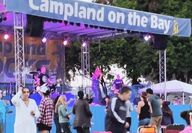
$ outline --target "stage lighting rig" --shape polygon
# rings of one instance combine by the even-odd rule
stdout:
[[[166,35],[152,34],[144,34],[143,37],[146,42],[148,42],[151,47],[157,50],[165,50],[167,47],[167,43],[168,37]]]

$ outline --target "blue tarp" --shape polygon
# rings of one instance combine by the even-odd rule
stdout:
[[[91,106],[91,110],[93,113],[92,123],[92,127],[91,131],[104,131],[104,125],[105,111],[105,107],[103,106]],[[173,111],[174,123],[177,124],[185,124],[186,126],[186,122],[180,117],[180,114],[182,111],[191,109],[191,106],[189,105],[170,105],[171,110]],[[14,106],[9,107],[9,110],[13,110],[13,113],[10,113],[6,114],[6,132],[4,133],[13,133],[13,129],[15,114],[15,110]],[[131,113],[132,120],[131,129],[132,133],[136,133],[138,125],[138,122],[136,110]],[[72,125],[74,116],[72,114],[70,122]],[[55,126],[53,126],[51,133],[55,133]],[[72,129],[72,133],[74,133],[77,131],[73,130]],[[71,109],[73,108],[69,108],[69,112]]]
[[[178,18],[170,16],[163,15],[140,11],[122,8],[99,4],[72,0],[13,0],[6,0],[6,7],[8,11],[19,12],[26,14],[28,14],[45,17],[77,23],[81,23],[85,24],[112,28],[126,30],[134,31],[151,33],[167,35],[172,35],[189,37],[191,34],[191,20],[189,19]]]

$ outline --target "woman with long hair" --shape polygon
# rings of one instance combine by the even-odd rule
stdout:
[[[146,125],[148,125],[150,122],[150,114],[151,110],[149,105],[148,102],[147,98],[147,94],[146,92],[142,92],[142,94],[140,98],[141,98],[141,101],[138,102],[137,110],[138,114],[139,122],[139,126]]]
[[[170,102],[166,101],[164,101],[162,105],[162,110],[163,114],[162,121],[161,125],[166,125],[164,126],[169,125],[174,123],[173,117],[173,114],[170,108],[169,107]]]
[[[58,100],[60,96],[59,94],[55,99],[54,102],[54,121],[56,128],[56,133],[61,133],[61,130],[59,122],[58,110],[58,106],[59,106],[57,103]]]
[[[67,111],[67,101],[65,96],[63,95],[61,95],[58,100],[56,104],[57,107],[58,105],[58,109],[59,123],[61,128],[61,132],[64,133],[71,133],[70,128],[70,124],[69,120],[70,116],[71,113]]]

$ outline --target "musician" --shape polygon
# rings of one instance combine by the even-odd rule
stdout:
[[[46,84],[46,86],[49,82],[49,77],[47,73],[47,70],[45,66],[42,66],[40,70],[39,81],[39,85],[41,86]]]

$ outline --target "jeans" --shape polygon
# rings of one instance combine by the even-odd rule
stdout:
[[[88,127],[86,128],[77,127],[77,129],[76,127],[77,133],[90,133],[90,131]]]
[[[70,123],[68,122],[64,123],[60,123],[61,131],[63,133],[71,133],[70,127]]]
[[[150,121],[150,118],[146,118],[139,121],[139,126],[149,125]]]

